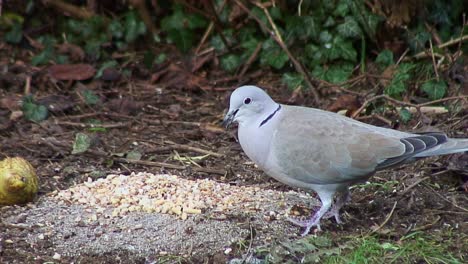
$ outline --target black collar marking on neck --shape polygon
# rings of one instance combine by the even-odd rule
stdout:
[[[266,123],[281,109],[281,105],[279,104],[278,103],[278,108],[264,120],[260,123],[259,127],[263,126]]]

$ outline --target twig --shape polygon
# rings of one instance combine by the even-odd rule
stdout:
[[[156,39],[154,38],[158,36],[158,31],[153,22],[147,8],[145,0],[131,0],[129,1],[132,6],[137,9],[141,19],[142,19],[145,25],[149,30],[151,34],[151,38],[154,42]]]
[[[407,102],[400,101],[391,97],[387,95],[377,95],[365,101],[359,109],[353,113],[352,118],[356,118],[370,103],[379,99],[384,99],[396,104],[399,105],[411,107],[418,109],[418,113],[421,107],[429,105],[443,102],[451,100],[464,99],[468,98],[468,96],[466,95],[449,97],[431,101],[419,104],[415,104]]]
[[[89,128],[114,128],[127,127],[131,124],[128,122],[109,123],[107,124],[97,124],[83,123],[79,122],[63,121],[55,120],[54,123],[58,125],[72,126],[76,127]]]
[[[385,226],[390,219],[393,214],[394,211],[398,202],[399,201],[395,201],[394,205],[393,206],[393,207],[388,215],[382,224],[377,227],[377,228],[372,230],[370,233],[371,234],[375,233],[379,230],[384,226]]]
[[[435,225],[439,220],[440,222],[441,216],[439,215],[438,214],[436,220],[431,223],[415,228],[410,231],[421,231],[426,230],[430,228]]]
[[[171,145],[171,147],[181,150],[192,151],[197,152],[202,154],[206,154],[219,158],[223,157],[224,155],[207,150],[196,147],[191,146],[187,145],[180,144],[170,141],[163,141]]]
[[[197,47],[194,54],[198,56],[200,54],[198,54],[201,48],[211,33],[216,22],[217,21],[210,21],[210,23],[204,34]],[[223,0],[223,1],[218,10],[215,11],[217,12],[221,12],[224,8],[227,0]],[[220,33],[221,38],[222,36],[222,42],[227,41],[222,33]],[[218,17],[216,15],[216,18],[215,19]],[[214,14],[215,16],[216,14],[216,13]]]
[[[198,172],[213,173],[211,174],[225,175],[224,171],[206,168],[202,168],[186,166],[176,165],[168,163],[162,162],[149,161],[141,160],[134,160],[122,158],[116,158],[113,160],[120,162],[142,165],[150,166],[161,167],[172,169],[176,169],[183,170],[187,169],[192,170]]]
[[[427,186],[426,187],[428,188],[438,196],[444,200],[445,201],[451,204],[455,207],[459,209],[465,211],[463,212],[468,212],[468,209],[465,208],[460,206],[444,197],[444,196],[441,195],[432,188]]]
[[[409,191],[420,183],[430,178],[431,177],[426,176],[426,177],[419,178],[418,180],[409,186],[404,190],[399,194],[402,196],[409,192]]]
[[[433,47],[431,38],[429,41],[431,54],[432,60],[432,62],[434,70],[436,76],[436,80],[439,81],[439,74],[437,69],[437,65],[435,59]]]
[[[468,40],[468,35],[466,35],[460,37],[441,44],[436,47],[440,49],[463,42],[467,40]],[[419,59],[431,56],[430,53],[427,52],[427,50],[425,50],[411,57],[414,59]],[[432,48],[431,49],[432,51]]]
[[[280,34],[267,9],[263,5],[256,3],[256,5],[260,7],[265,13],[273,29],[273,32],[249,9],[239,0],[234,0],[238,6],[252,17],[259,25],[265,32],[269,33],[272,38],[274,39],[287,55],[295,67],[297,71],[303,75],[306,82],[313,94],[315,103],[319,103],[319,96],[315,86],[312,84],[312,79],[308,73],[304,68],[300,62],[296,60],[294,56],[291,53],[288,48],[284,43]]]
[[[0,227],[15,228],[20,229],[31,230],[32,228],[32,227],[22,223],[18,224],[8,223],[6,223],[2,221],[0,221]]]
[[[259,42],[257,45],[257,46],[254,51],[249,58],[242,69],[240,73],[237,77],[237,78],[241,78],[249,68],[252,63],[254,62],[261,50],[263,42]]]
[[[49,6],[49,5],[58,10],[68,14],[74,18],[85,19],[91,18],[91,17],[95,14],[84,8],[73,5],[60,0],[42,0],[42,1],[45,6]]]

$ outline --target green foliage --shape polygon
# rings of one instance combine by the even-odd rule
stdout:
[[[262,263],[267,263],[271,264],[282,263],[319,263],[330,264],[365,263],[444,263],[459,264],[463,263],[447,251],[448,247],[447,243],[443,243],[436,237],[418,232],[414,232],[397,241],[380,239],[376,236],[348,237],[333,241],[329,238],[325,236],[309,236],[295,240],[284,240],[280,242],[276,242],[271,245],[257,248],[255,256],[260,256],[262,259],[255,258]]]
[[[38,40],[43,46],[44,44],[44,49],[38,54],[33,57],[30,63],[34,66],[45,64],[52,60],[57,56],[54,50],[54,46],[56,43],[56,39],[48,35],[39,38]]]
[[[229,72],[234,72],[239,66],[241,62],[241,58],[238,55],[234,54],[230,54],[221,58],[221,65],[223,69]]]
[[[91,141],[92,141],[90,136],[84,133],[83,133],[80,132],[75,135],[75,141],[74,141],[72,150],[71,154],[77,154],[82,153],[88,150],[91,145]]]
[[[336,84],[344,82],[351,76],[353,69],[353,65],[350,63],[341,63],[339,64],[333,64],[330,66],[326,68],[321,66],[316,66],[313,71],[312,74],[313,76],[331,83],[335,83]]]
[[[82,95],[84,99],[86,104],[89,105],[96,105],[100,103],[101,101],[100,99],[93,91],[85,89],[86,90],[81,91],[81,95]]]
[[[43,105],[37,104],[34,99],[32,95],[30,95],[23,98],[22,109],[24,115],[26,119],[27,119],[34,122],[39,122],[45,120],[48,116],[48,112],[47,108]]]
[[[412,117],[412,115],[410,111],[406,108],[401,108],[399,112],[400,119],[401,119],[403,123],[406,123],[410,121]]]
[[[100,78],[102,75],[105,69],[109,68],[116,67],[118,66],[118,62],[114,60],[110,60],[110,61],[103,62],[97,72],[95,78]]]
[[[407,90],[407,84],[410,79],[411,79],[412,75],[412,71],[415,67],[415,64],[409,63],[403,63],[399,65],[398,66],[394,75],[389,85],[386,87],[384,92],[388,95],[395,98],[400,98],[403,93]]]
[[[195,32],[194,30],[203,28],[207,26],[207,21],[201,16],[197,14],[184,12],[183,8],[179,5],[175,5],[173,14],[162,19],[161,24],[161,28],[167,35],[167,41],[170,43],[174,43],[181,51],[186,52],[192,47],[195,40]]]
[[[10,43],[17,44],[22,40],[22,33],[23,35],[22,28],[22,24],[16,21],[14,21],[13,26],[12,24],[11,30],[6,33],[4,37],[6,41]]]
[[[263,43],[260,62],[263,65],[268,65],[276,69],[280,69],[284,67],[284,66],[288,61],[289,59],[287,55],[278,45],[273,39],[269,39]]]
[[[213,22],[214,26],[204,44],[209,44],[214,48],[221,67],[227,72],[234,73],[251,58],[255,59],[250,69],[261,66],[266,67],[283,76],[283,81],[289,88],[303,86],[303,78],[297,75],[288,55],[271,34],[280,34],[284,44],[310,75],[322,80],[336,84],[346,82],[355,73],[364,73],[375,64],[381,72],[396,67],[392,79],[385,89],[384,93],[397,99],[413,89],[407,89],[410,78],[416,86],[420,85],[422,93],[432,100],[440,99],[447,94],[446,79],[439,82],[427,81],[434,76],[418,71],[422,65],[431,63],[425,58],[419,60],[417,65],[408,61],[414,53],[427,49],[430,40],[436,35],[444,42],[468,33],[459,20],[466,9],[461,1],[453,0],[438,0],[430,1],[424,5],[424,16],[413,18],[406,26],[405,35],[394,37],[399,40],[405,39],[410,51],[403,58],[405,63],[395,66],[395,56],[402,56],[399,47],[393,45],[392,40],[381,33],[377,39],[376,33],[385,18],[373,13],[380,8],[371,10],[364,0],[340,0],[330,1],[320,0],[315,1],[286,2],[280,5],[269,5],[266,10],[275,24],[275,29],[263,9],[247,1],[245,4],[256,19],[251,18],[233,2],[211,1],[216,10],[221,10],[218,16],[219,20],[210,17],[210,12],[196,10],[205,4],[195,2],[188,5],[175,1],[163,1],[158,17],[151,17],[161,35],[152,36],[154,40],[173,44],[181,51],[187,53],[199,42],[203,32],[208,32],[208,22]],[[54,47],[63,42],[71,43],[84,48],[88,60],[97,61],[100,66],[97,77],[101,76],[105,68],[118,66],[111,56],[116,50],[123,51],[133,44],[144,46],[136,42],[148,32],[137,11],[129,7],[110,13],[101,13],[89,19],[83,20],[61,17],[56,25],[60,25],[55,36],[43,36],[37,39],[45,48],[31,60],[33,65],[43,65],[51,62],[58,63],[66,63],[69,58],[56,52]],[[7,43],[16,44],[22,42],[23,28],[39,27],[45,22],[34,16],[25,20],[20,14],[25,14],[23,10],[17,13],[4,12],[0,19],[0,30],[4,31],[3,38]],[[142,61],[148,69],[167,60],[164,53],[150,52],[145,49]],[[34,1],[29,0],[24,7],[28,16],[35,7]],[[455,45],[440,50],[434,42],[434,52],[444,55],[450,49],[454,49]],[[375,52],[379,53],[374,63],[367,63],[372,59]],[[382,47],[387,47],[392,50],[378,50]],[[465,44],[460,49],[468,51]],[[389,17],[400,14],[385,14]],[[388,44],[376,43],[383,40]],[[124,74],[132,71],[121,70]],[[262,21],[264,25],[260,26],[258,20]]]
[[[443,98],[445,95],[447,90],[447,86],[446,82],[442,80],[438,81],[434,80],[430,80],[430,81],[424,83],[421,87],[422,91],[423,91],[428,95],[431,100],[437,100]]]
[[[293,90],[299,87],[303,87],[304,83],[304,78],[301,74],[295,73],[288,73],[290,72],[283,74],[282,78],[282,82],[287,85],[288,88],[292,90]]]
[[[394,58],[393,53],[389,50],[385,49],[387,50],[384,50],[380,53],[378,55],[375,61],[382,69],[384,69],[394,64]]]
[[[276,244],[269,248],[262,247],[257,249],[257,254],[266,254],[265,258],[265,262],[274,264],[277,263],[294,263],[290,260],[300,260],[300,263],[320,263],[329,256],[338,255],[342,252],[342,248],[333,246],[331,239],[325,236],[308,236],[300,239],[284,241]]]

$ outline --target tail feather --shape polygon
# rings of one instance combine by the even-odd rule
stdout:
[[[446,142],[440,145],[433,148],[426,150],[428,151],[423,151],[415,155],[414,157],[425,157],[439,155],[443,155],[457,153],[468,151],[468,139],[460,139],[448,138]]]

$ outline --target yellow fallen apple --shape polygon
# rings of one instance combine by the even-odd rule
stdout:
[[[0,205],[4,205],[23,204],[32,201],[38,192],[38,178],[32,165],[24,159],[19,157],[15,157],[13,158],[7,158],[1,161],[0,162]]]

